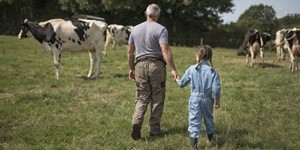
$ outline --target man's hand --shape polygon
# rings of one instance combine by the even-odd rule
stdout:
[[[216,108],[220,108],[221,107],[220,100],[216,100],[215,107]]]
[[[176,82],[177,79],[180,79],[180,77],[177,71],[172,71],[173,78]]]
[[[129,73],[129,79],[133,81],[133,82],[137,81],[135,79],[135,75],[134,70],[130,70]]]

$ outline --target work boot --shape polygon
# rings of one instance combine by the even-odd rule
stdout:
[[[153,132],[150,131],[149,135],[152,136],[160,136],[162,134],[162,130],[160,128],[159,130],[151,131]]]
[[[148,135],[153,136],[160,136],[162,134],[160,133],[151,133]]]
[[[134,140],[138,140],[141,139],[141,126],[139,124],[135,124],[133,125],[133,129],[131,135],[131,136]]]
[[[216,140],[215,139],[215,138],[213,133],[208,134],[207,132],[208,139],[210,143]]]
[[[197,148],[197,143],[198,139],[196,138],[191,138],[190,141],[190,149],[192,150],[196,150]]]

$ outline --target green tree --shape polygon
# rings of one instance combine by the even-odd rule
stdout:
[[[208,31],[214,28],[216,28],[217,24],[221,23],[220,14],[230,12],[233,5],[231,0],[213,0],[215,1],[207,0],[149,0],[145,1],[131,0],[126,1],[122,0],[102,0],[102,4],[104,5],[105,9],[113,13],[118,16],[126,15],[125,18],[128,19],[133,19],[133,24],[137,24],[145,19],[143,14],[147,6],[152,3],[156,3],[161,7],[162,15],[159,21],[161,23],[167,27],[171,38],[171,42],[187,45],[194,41],[184,41],[181,39],[188,40],[196,40],[197,43],[199,43],[199,36]]]
[[[280,24],[279,29],[286,28],[293,28],[295,27],[300,28],[300,14],[288,14],[288,15],[282,18],[278,19],[279,23]]]
[[[216,27],[220,22],[221,24],[220,14],[230,12],[233,5],[231,0],[213,0],[215,1],[207,0],[147,0],[143,1],[137,0],[87,0],[59,0],[63,10],[70,11],[73,13],[87,13],[99,16],[105,18],[107,23],[110,24],[114,23],[128,25],[135,25],[145,20],[144,13],[145,9],[149,4],[154,3],[158,4],[161,8],[162,16],[159,21],[161,23],[168,28],[170,37],[174,37],[179,36],[185,39],[191,39],[199,37],[200,32],[206,32]],[[181,43],[184,41],[180,41]]]
[[[85,13],[93,15],[103,12],[103,8],[101,2],[101,0],[59,0],[59,4],[61,5],[61,9],[68,12],[75,14],[80,13]]]
[[[0,3],[10,3],[10,4],[14,2],[14,0],[0,0]]]
[[[263,31],[271,33],[274,33],[276,29],[277,27],[278,29],[278,21],[276,17],[276,13],[272,6],[270,6],[261,4],[259,5],[253,5],[248,8],[239,18],[237,22],[237,27],[245,29],[245,30],[252,29],[254,28],[260,30],[258,31]]]
[[[221,22],[220,18],[220,14],[230,12],[233,5],[231,0],[213,0],[215,1],[207,0],[146,0],[148,1],[130,0],[125,1],[123,0],[102,0],[102,4],[104,5],[105,9],[109,11],[119,15],[126,14],[129,12],[133,14],[129,17],[133,17],[136,15],[141,15],[143,19],[143,13],[148,5],[152,3],[157,3],[161,8],[163,17],[161,17],[162,21],[172,21],[172,24],[181,23],[179,22],[184,22],[189,25],[197,24],[197,27],[206,30],[208,28]]]
[[[142,1],[138,0],[61,0],[54,0],[50,1],[46,0],[0,0],[0,21],[6,23],[0,25],[0,34],[17,34],[19,26],[18,22],[22,21],[26,18],[35,21],[42,21],[54,18],[68,18],[75,14],[85,14],[97,16],[105,18],[106,22],[109,24],[135,25],[143,21],[145,21],[144,12],[147,6],[152,3],[158,4],[161,8],[162,12],[162,16],[159,21],[162,24],[167,27],[170,37],[170,43],[179,43],[182,45],[195,45],[195,43],[199,44],[199,39],[207,34],[207,32],[213,29],[216,29],[219,23],[221,23],[220,15],[224,13],[230,12],[233,5],[231,0],[153,0],[146,0]]]

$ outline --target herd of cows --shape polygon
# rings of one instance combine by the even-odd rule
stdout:
[[[276,34],[275,41],[275,45],[277,53],[277,57],[278,61],[285,60],[285,56],[287,52],[289,54],[290,62],[290,68],[292,72],[299,69],[298,68],[298,58],[300,55],[300,29],[294,28],[292,29],[282,29],[277,31]],[[255,29],[252,29],[247,31],[244,37],[244,40],[238,51],[238,55],[242,55],[245,54],[247,59],[246,62],[248,65],[249,61],[249,57],[251,57],[251,61],[250,63],[252,67],[255,62],[255,58],[259,53],[263,63],[264,63],[264,47],[267,43],[272,41],[272,38],[270,34],[264,32],[262,33]]]
[[[60,74],[61,52],[64,51],[74,52],[83,51],[88,51],[90,58],[90,68],[87,76],[88,78],[92,77],[98,78],[100,75],[100,64],[102,60],[102,54],[106,55],[106,50],[111,42],[115,48],[115,44],[121,45],[127,43],[129,36],[131,32],[132,26],[125,26],[113,24],[108,26],[104,21],[96,20],[71,18],[73,19],[53,19],[43,22],[37,23],[30,21],[26,18],[21,24],[22,27],[18,37],[20,39],[28,37],[32,35],[42,46],[45,51],[54,57],[55,73],[56,77],[59,78]],[[92,70],[96,70],[95,74]]]
[[[61,51],[68,51],[72,52],[81,51],[88,51],[90,58],[90,68],[87,77],[99,77],[100,73],[100,64],[102,60],[102,54],[106,55],[106,51],[111,42],[115,51],[115,45],[122,45],[127,43],[130,34],[133,26],[126,26],[114,24],[108,25],[104,21],[92,19],[83,19],[73,18],[71,19],[52,19],[44,22],[36,23],[26,19],[21,24],[22,28],[18,36],[19,39],[25,38],[31,35],[40,43],[45,51],[53,56],[55,68],[55,74],[58,79],[60,74]],[[285,59],[285,55],[288,51],[290,58],[292,72],[298,69],[298,56],[300,56],[300,48],[299,43],[300,33],[300,29],[293,28],[295,29],[285,29],[279,30],[276,34],[275,44],[277,49],[277,56],[279,61]],[[249,64],[249,57],[251,57],[251,66],[255,61],[255,57],[259,52],[263,62],[264,52],[264,46],[272,40],[271,35],[267,33],[261,33],[255,29],[251,29],[245,34],[243,42],[239,49],[240,53],[246,54],[247,62]],[[92,73],[95,68],[96,72]]]

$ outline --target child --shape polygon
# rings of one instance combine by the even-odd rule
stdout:
[[[191,95],[189,99],[189,125],[188,129],[190,133],[191,141],[191,149],[197,149],[197,142],[200,135],[200,130],[203,116],[209,142],[211,142],[215,139],[214,136],[215,127],[213,119],[213,104],[216,99],[216,108],[220,108],[220,88],[221,90],[220,79],[218,73],[216,69],[212,68],[212,50],[210,46],[204,45],[198,49],[196,54],[197,64],[189,67],[184,74],[180,80],[179,76],[176,80],[179,86],[182,88],[184,87],[190,82]]]

